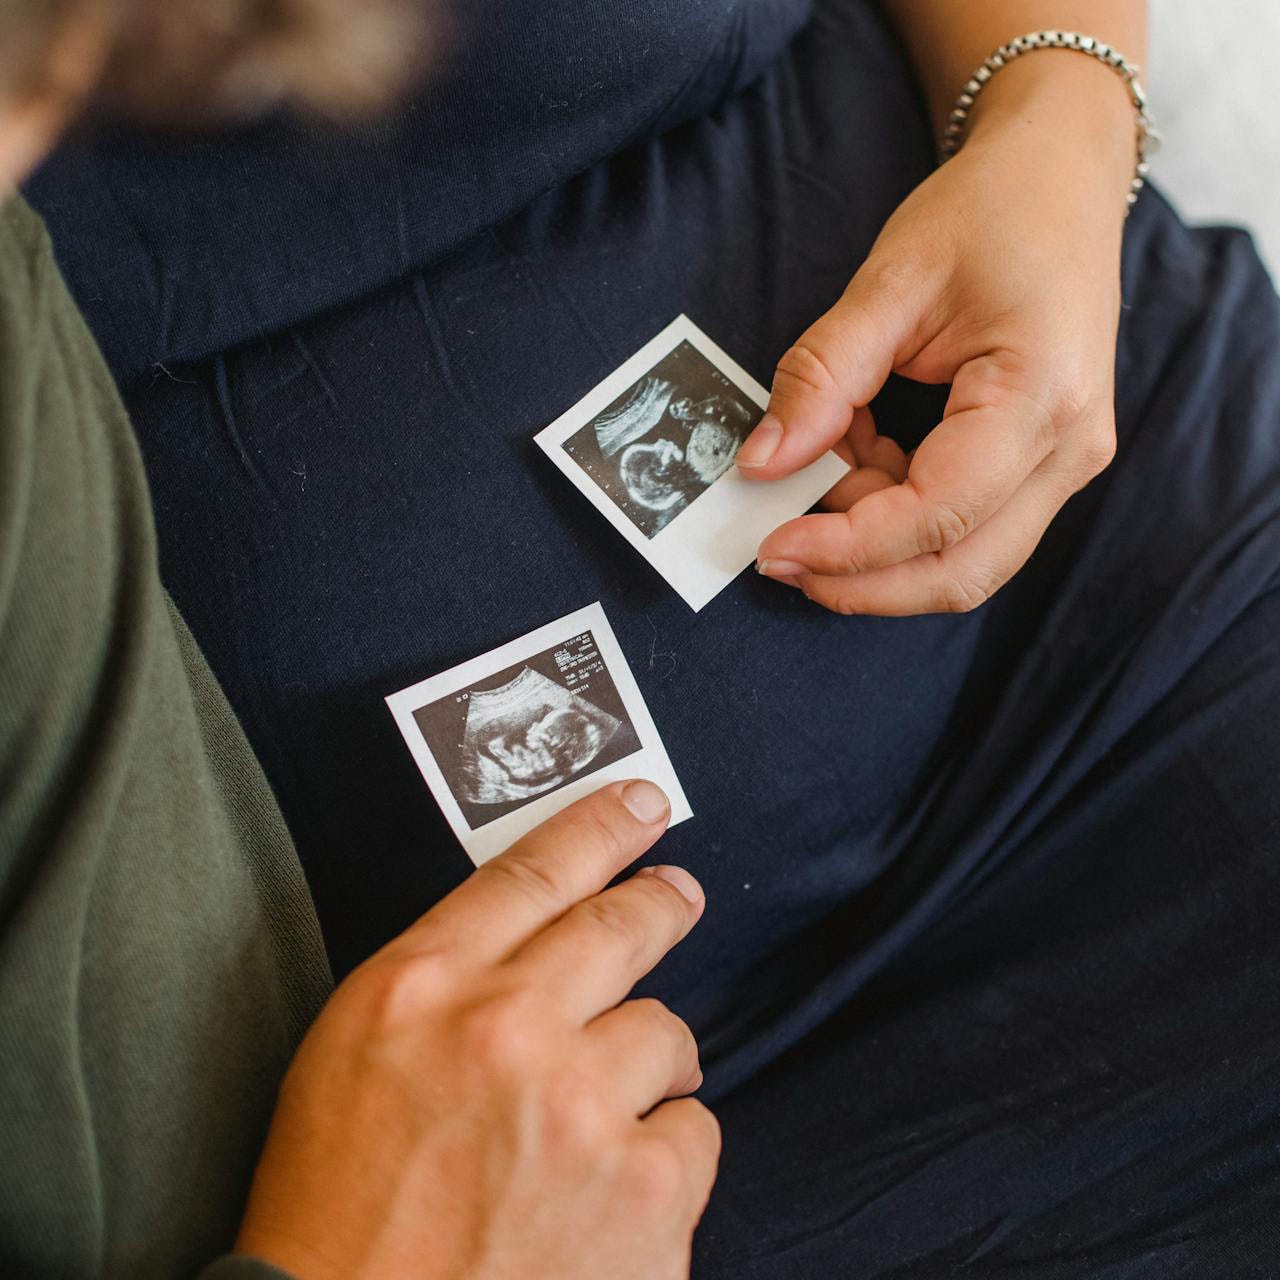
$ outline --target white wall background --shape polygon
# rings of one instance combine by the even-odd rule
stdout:
[[[1275,277],[1280,278],[1280,2],[1276,0],[1151,0],[1153,37],[1147,72],[1153,107],[1166,142],[1153,164],[1153,177],[1191,222],[1226,222],[1250,227]]]

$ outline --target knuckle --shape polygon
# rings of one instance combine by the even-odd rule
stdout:
[[[837,572],[847,575],[861,574],[877,567],[867,540],[859,535],[858,528],[855,521],[862,516],[854,507],[844,513],[848,531],[848,541],[843,544],[833,558]]]
[[[503,879],[537,904],[542,905],[558,901],[561,891],[557,878],[548,865],[533,853],[514,850],[481,866],[474,874],[496,879]]]
[[[774,383],[774,390],[786,392],[815,392],[825,395],[837,387],[837,381],[832,368],[833,363],[829,354],[806,337],[794,344],[783,356],[776,367]]]
[[[916,531],[916,554],[944,553],[961,541],[976,527],[977,517],[974,511],[955,501],[943,501],[930,496],[908,475],[905,486],[914,500]]]
[[[864,298],[884,293],[893,307],[898,310],[905,310],[912,295],[920,288],[922,281],[921,262],[912,255],[889,253],[874,253],[860,268],[845,296],[845,302],[852,301],[855,281],[858,286],[857,296]]]
[[[355,974],[360,998],[364,1004],[366,1015],[376,1034],[381,1036],[392,1035],[405,1028],[420,1027],[424,1010],[441,986],[443,964],[437,956],[381,957]]]
[[[484,998],[465,1012],[463,1034],[468,1059],[481,1068],[503,1072],[512,1069],[522,1071],[529,1069],[539,1056],[549,1012],[536,1007],[530,996],[508,992]]]
[[[634,1205],[642,1212],[665,1216],[683,1197],[688,1182],[682,1154],[674,1144],[663,1136],[652,1135],[636,1145],[629,1171],[629,1193]]]
[[[644,998],[631,1002],[636,1013],[644,1019],[647,1025],[643,1034],[648,1038],[667,1041],[670,1045],[677,1061],[688,1064],[691,1076],[699,1071],[700,1054],[696,1038],[688,1024],[660,1001],[652,998]]]
[[[840,588],[821,602],[828,610],[842,616],[848,617],[859,616],[862,612],[862,600],[849,588]]]
[[[589,814],[588,824],[593,843],[613,861],[621,859],[629,852],[616,826],[596,811]]]
[[[1090,408],[1090,395],[1085,389],[1087,382],[1087,376],[1065,378],[1053,389],[1051,417],[1055,424],[1060,428],[1069,426],[1079,420]]]
[[[973,530],[975,523],[972,513],[965,512],[950,504],[922,498],[919,511],[918,548],[920,553],[941,553],[953,548]]]
[[[699,1057],[699,1049],[696,1037],[688,1023],[665,1006],[659,1003],[658,1007],[667,1021],[672,1034],[687,1053],[695,1060]]]
[[[624,909],[615,901],[602,897],[585,900],[578,909],[596,933],[607,938],[612,949],[621,953],[624,960],[628,962],[636,961],[648,951],[649,930],[640,913]]]
[[[1056,391],[1045,381],[1041,370],[1028,356],[1018,351],[1005,347],[991,351],[969,362],[965,367],[966,380],[976,396],[978,402],[1020,416],[1027,414],[1050,424],[1055,418],[1050,406],[1056,401]]]
[[[542,1100],[542,1127],[548,1143],[557,1149],[579,1158],[588,1157],[610,1143],[614,1130],[608,1111],[590,1089],[590,1080],[575,1081],[572,1075],[561,1074]]]
[[[669,1030],[672,1023],[685,1024],[664,1004],[654,997],[643,997],[628,1002],[634,1014],[649,1024],[648,1030],[653,1033],[660,1033]]]
[[[1089,378],[1060,375],[1053,381],[1046,381],[1041,370],[1028,364],[1024,356],[1006,350],[992,354],[975,363],[973,372],[976,383],[983,388],[982,398],[1031,432],[1036,450],[1043,456],[1054,448],[1065,430],[1077,422],[1089,407],[1089,396],[1083,389]]]
[[[1085,439],[1082,454],[1082,463],[1088,480],[1093,479],[1109,467],[1114,460],[1117,448],[1117,441],[1114,425],[1109,424],[1090,433]]]
[[[941,611],[950,613],[963,614],[975,611],[990,600],[999,584],[983,580],[969,574],[957,577],[949,577],[945,579],[940,592]]]
[[[701,1139],[705,1147],[715,1158],[719,1157],[723,1142],[721,1125],[714,1113],[702,1103],[695,1100],[689,1100],[688,1104],[691,1109],[691,1114],[700,1128]]]

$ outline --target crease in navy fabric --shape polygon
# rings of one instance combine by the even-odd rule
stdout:
[[[213,361],[214,379],[217,396],[217,405],[226,436],[237,459],[254,482],[270,497],[276,497],[275,490],[254,461],[243,441],[233,405],[227,370],[227,358],[220,356]]]
[[[336,413],[342,413],[342,407],[331,382],[326,376],[300,334],[295,330],[290,332],[291,341],[321,388],[326,398]]]

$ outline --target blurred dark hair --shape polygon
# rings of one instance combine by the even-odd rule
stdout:
[[[425,0],[0,0],[0,100],[66,91],[52,71],[55,53],[80,26],[103,33],[107,53],[99,76],[89,87],[94,98],[110,109],[151,124],[200,124],[249,115],[268,105],[286,104],[337,118],[356,118],[378,109],[416,80],[425,56]]]

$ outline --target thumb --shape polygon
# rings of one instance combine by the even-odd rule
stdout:
[[[768,410],[737,454],[736,463],[746,478],[768,480],[788,475],[818,458],[848,432],[855,410],[870,403],[892,371],[900,347],[915,324],[900,291],[885,286],[878,274],[863,266],[837,304],[813,324],[783,356],[775,371]]]

